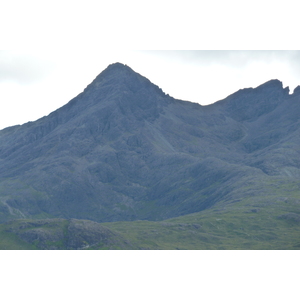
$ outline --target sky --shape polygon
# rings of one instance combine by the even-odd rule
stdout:
[[[206,105],[222,99],[242,88],[255,87],[271,79],[279,79],[292,90],[300,83],[300,57],[298,43],[298,7],[290,0],[284,2],[264,0],[241,1],[233,0],[223,1],[219,0],[201,1],[192,0],[180,1],[154,0],[150,2],[133,0],[124,1],[66,0],[39,1],[35,0],[5,0],[1,2],[0,18],[1,44],[0,57],[0,128],[33,121],[50,113],[65,104],[81,92],[102,71],[111,63],[118,62],[126,64],[161,88],[166,93],[178,99],[186,100]]]
[[[95,50],[0,50],[0,128],[6,127],[33,121],[50,113],[68,102],[84,90],[91,81],[111,63],[118,62],[126,64],[158,86],[166,93],[177,99],[185,100],[207,105],[222,99],[242,88],[255,87],[271,79],[278,79],[283,82],[284,87],[289,86],[291,93],[300,83],[300,51],[296,50],[142,50]]]

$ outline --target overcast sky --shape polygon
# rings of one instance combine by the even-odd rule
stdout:
[[[35,120],[49,113],[65,104],[78,94],[102,71],[111,63],[120,62],[128,65],[134,70],[162,88],[164,92],[178,99],[191,101],[206,105],[222,99],[242,88],[255,87],[271,79],[280,79],[283,83],[284,87],[289,86],[291,91],[300,83],[300,51],[269,51],[265,50],[257,51],[227,51],[189,50],[176,51],[170,50],[152,51],[116,50],[112,51],[96,50],[64,50],[48,51],[36,50],[24,51],[0,50],[0,128]]]
[[[150,2],[133,0],[123,1],[116,0],[104,1],[87,0],[83,1],[57,0],[48,1],[28,0],[3,0],[0,9],[1,48],[18,50],[0,50],[0,128],[35,120],[49,113],[65,104],[78,94],[103,70],[110,64],[116,62],[124,63],[159,86],[167,93],[176,98],[200,103],[204,105],[217,101],[242,88],[257,86],[271,79],[278,79],[293,90],[300,82],[300,57],[298,43],[298,7],[290,0],[284,2],[264,0],[241,1],[233,0],[224,1],[218,0],[204,1],[194,0],[178,1],[154,0]],[[232,51],[230,49],[251,50],[261,49],[266,51]],[[269,51],[269,49],[291,49],[294,51]],[[231,51],[208,51],[212,49],[226,49]],[[175,51],[167,49],[181,49],[186,51]],[[144,51],[130,49],[151,49]]]

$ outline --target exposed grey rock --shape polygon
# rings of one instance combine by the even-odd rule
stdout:
[[[77,220],[73,219],[69,220],[59,219],[48,219],[50,220],[28,221],[10,222],[7,231],[9,232],[13,232],[23,240],[31,244],[36,245],[38,249],[51,250],[81,250],[95,246],[102,247],[109,249],[113,245],[114,247],[123,246],[131,246],[129,243],[118,235],[107,228],[95,222],[84,220]]]
[[[299,95],[300,91],[300,86],[299,85],[294,89],[293,94],[294,95]]]
[[[249,195],[266,195],[265,183],[271,176],[281,177],[283,182],[298,182],[300,175],[300,126],[300,96],[290,94],[279,80],[272,80],[256,88],[240,90],[223,100],[208,106],[177,100],[167,95],[159,88],[127,66],[118,63],[109,66],[80,94],[68,103],[48,116],[21,126],[10,127],[0,131],[0,222],[23,216],[30,218],[52,217],[71,219],[86,219],[98,222],[141,219],[160,220],[204,210],[221,201],[231,203]],[[72,240],[72,247],[81,245],[82,241],[100,237],[101,230],[94,229],[92,235]],[[48,234],[41,229],[26,232],[26,238],[42,237]]]

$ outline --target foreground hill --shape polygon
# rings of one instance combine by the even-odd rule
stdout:
[[[300,250],[299,232],[300,228],[300,213],[298,200],[292,197],[285,201],[264,202],[266,198],[259,201],[252,198],[226,205],[217,205],[212,209],[208,209],[201,212],[162,221],[141,221],[100,223],[84,220],[69,220],[59,219],[37,220],[18,220],[0,224],[0,249],[6,249],[79,250],[89,250],[150,249],[154,250],[161,249],[199,249],[209,250],[220,249],[279,249]]]
[[[97,222],[116,222],[141,220],[160,221],[198,213],[202,216],[209,212],[234,213],[242,219],[243,211],[257,210],[266,207],[270,217],[277,224],[282,224],[284,218],[298,220],[300,164],[300,99],[299,86],[291,95],[279,80],[271,80],[256,88],[243,89],[216,103],[208,106],[177,100],[167,95],[159,88],[127,66],[117,63],[108,67],[80,94],[64,106],[44,118],[19,126],[10,127],[0,131],[0,223],[21,219],[29,219],[34,228],[50,221],[41,219],[60,219],[54,225],[62,228],[67,220],[82,219]],[[115,224],[104,225],[116,231],[127,241],[127,235]],[[5,232],[22,237],[17,229]],[[138,247],[136,243],[131,241],[131,247]],[[225,219],[214,215],[215,219]]]

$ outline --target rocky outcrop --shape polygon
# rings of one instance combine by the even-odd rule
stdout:
[[[47,219],[49,220],[25,221],[18,221],[7,223],[7,232],[11,232],[15,234],[24,241],[37,247],[37,249],[50,250],[76,250],[91,249],[96,246],[98,248],[109,249],[112,247],[115,249],[119,247],[123,249],[129,248],[132,245],[115,233],[98,223],[86,220],[77,220],[73,219],[69,220],[59,219]]]

